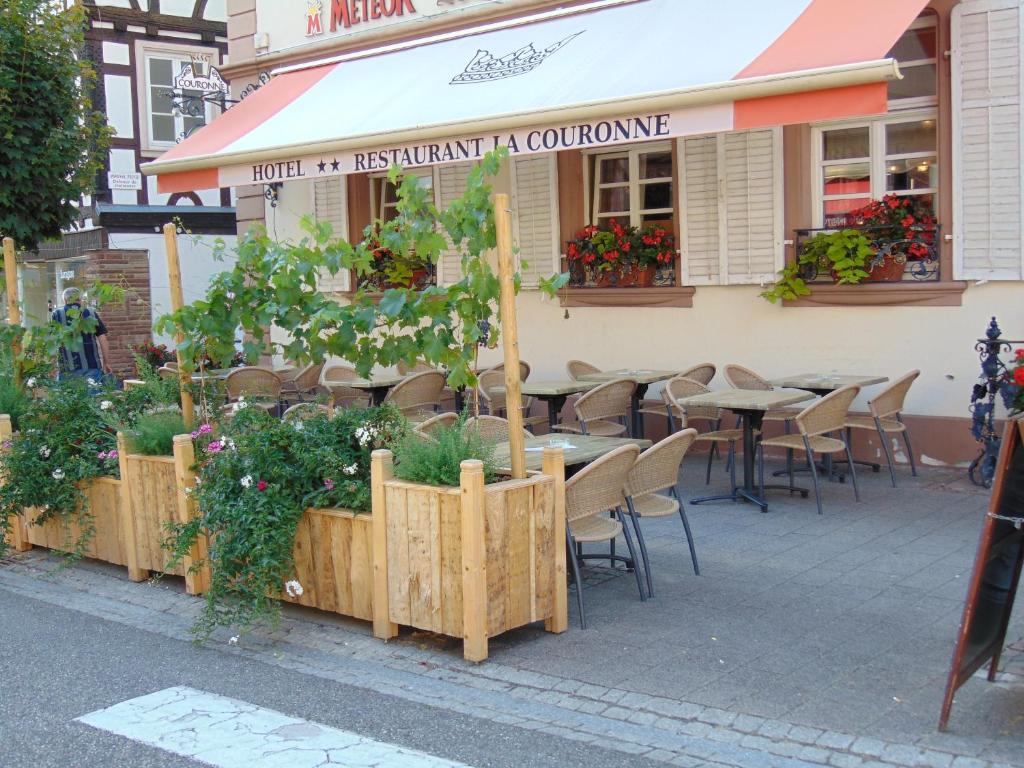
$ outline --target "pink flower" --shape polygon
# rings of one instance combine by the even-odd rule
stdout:
[[[190,436],[192,440],[197,440],[200,435],[199,431],[194,431],[190,433]]]
[[[325,489],[329,491],[333,490],[335,486],[334,481],[330,478],[326,478],[323,482]]]
[[[266,481],[261,479],[257,483],[257,490],[261,492],[265,491],[268,485]]]
[[[208,434],[212,433],[213,429],[209,423],[205,423],[199,426],[198,432],[200,435],[204,434]]]
[[[102,451],[97,454],[97,458],[101,460],[104,460],[108,458],[108,454]]]
[[[112,460],[113,459],[117,459],[119,455],[117,450],[112,450],[107,454],[107,458]]]
[[[222,450],[222,446],[218,441],[214,440],[207,447],[207,452],[212,453],[217,453]]]

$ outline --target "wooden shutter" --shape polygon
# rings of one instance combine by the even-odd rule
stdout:
[[[722,253],[719,232],[719,187],[717,155],[718,138],[714,136],[703,136],[678,140],[678,150],[681,181],[680,208],[683,214],[681,242],[683,283],[689,285],[706,285],[719,283]]]
[[[523,288],[536,288],[541,278],[549,277],[559,271],[559,240],[556,155],[548,154],[511,159],[514,242],[518,249],[518,260],[527,262],[528,267],[520,268]]]
[[[682,212],[682,248],[683,282],[689,285],[729,284],[760,284],[771,280],[783,262],[783,230],[781,188],[782,176],[781,129],[767,129],[680,139],[678,145],[681,173],[680,207]]]
[[[461,163],[456,165],[440,166],[435,171],[435,184],[437,205],[442,209],[448,206],[456,199],[462,196],[465,192],[469,173],[473,167],[473,163]],[[438,285],[449,285],[457,282],[462,278],[461,267],[461,251],[451,247],[442,254],[438,267]]]
[[[772,281],[783,263],[781,184],[781,129],[723,133],[719,138],[719,161],[724,172],[720,173],[723,190],[720,198],[724,205],[726,272],[724,284],[762,284]]]
[[[954,184],[954,279],[1019,280],[1023,278],[1024,231],[1020,208],[1024,199],[1024,175],[1021,168],[1022,140],[1022,12],[1020,0],[990,0],[955,6],[952,18],[953,174]]]
[[[314,213],[315,219],[319,222],[327,222],[331,224],[334,238],[348,239],[347,216],[347,192],[346,177],[336,177],[313,181]],[[325,293],[341,292],[349,289],[349,273],[344,271],[332,276],[322,270],[319,282],[319,289]]]

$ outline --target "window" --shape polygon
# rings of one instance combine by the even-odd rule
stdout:
[[[219,60],[218,51],[202,49],[188,50],[180,49],[144,49],[139,58],[143,68],[140,79],[141,101],[146,106],[144,131],[149,148],[162,150],[179,142],[191,132],[213,119],[215,106],[198,100],[204,95],[202,90],[175,88],[175,79],[193,68],[193,56],[200,60],[209,59],[215,62]],[[190,108],[183,109],[183,101]]]
[[[874,199],[890,194],[921,196],[934,212],[938,180],[936,121],[933,112],[919,115],[881,118],[867,123],[816,128],[814,140],[817,151],[817,167],[815,227],[839,228],[854,224],[852,213]]]
[[[374,203],[373,217],[386,221],[390,221],[397,217],[398,185],[390,182],[386,176],[371,177],[371,190]],[[419,185],[428,189],[433,189],[433,174],[429,172],[415,174]]]
[[[593,182],[591,190],[591,222],[598,225],[607,225],[612,219],[638,227],[652,223],[671,231],[673,227],[673,173],[671,145],[652,145],[611,153],[592,155],[590,171]]]
[[[937,54],[938,44],[936,18],[934,14],[928,13],[918,18],[889,51],[888,56],[898,60],[903,79],[889,82],[888,93],[890,110],[936,105],[938,90],[937,71]]]

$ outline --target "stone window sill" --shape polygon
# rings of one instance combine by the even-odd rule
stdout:
[[[560,304],[565,307],[660,307],[691,308],[695,288],[687,286],[675,287],[629,288],[570,288],[559,292]]]
[[[857,285],[813,285],[811,295],[794,301],[782,302],[785,307],[881,306],[961,306],[961,297],[967,286],[967,282],[957,281],[942,282],[919,282],[865,283]]]

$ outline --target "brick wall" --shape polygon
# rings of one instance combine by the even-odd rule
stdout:
[[[131,347],[150,340],[152,335],[152,304],[149,268],[149,253],[145,250],[111,250],[86,251],[87,263],[85,271],[88,281],[99,280],[108,284],[122,287],[126,293],[125,301],[120,304],[110,303],[100,309],[100,315],[107,328],[111,358],[108,362],[115,373],[121,376],[134,375],[135,370]]]

